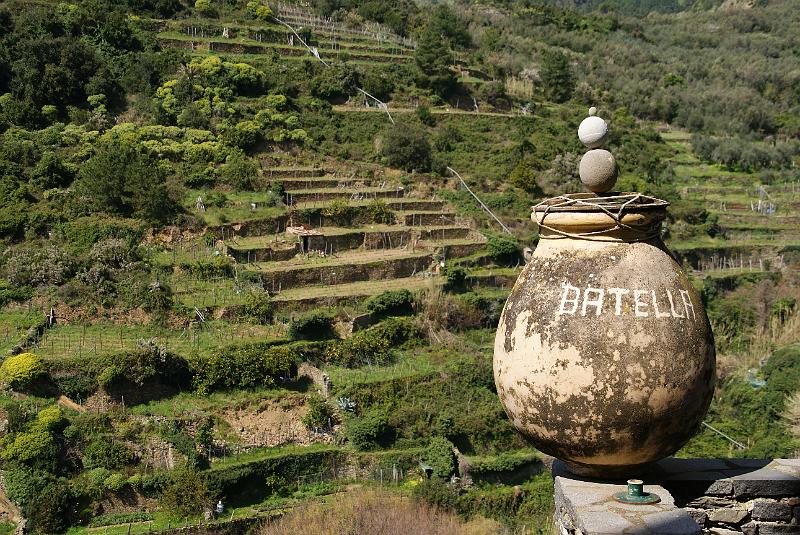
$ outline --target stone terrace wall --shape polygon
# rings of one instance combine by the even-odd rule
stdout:
[[[733,535],[743,533],[749,535],[800,534],[800,459],[777,459],[773,461],[746,459],[683,459],[669,458],[656,463],[653,469],[640,475],[645,482],[645,491],[656,493],[662,501],[654,505],[632,505],[617,503],[612,497],[613,493],[625,490],[624,482],[601,482],[575,476],[567,472],[560,460],[554,463],[556,519],[561,535],[659,534],[682,535],[696,534]]]

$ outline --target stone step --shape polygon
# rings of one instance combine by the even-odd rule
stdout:
[[[397,214],[398,218],[406,225],[411,226],[452,225],[456,224],[456,216],[453,212],[423,211],[405,211]]]
[[[415,248],[444,249],[447,257],[457,257],[468,256],[483,248],[484,240],[467,238],[472,231],[467,227],[418,228],[401,225],[378,225],[372,228],[353,229],[330,227],[323,227],[315,229],[319,234],[292,237],[280,236],[278,240],[273,236],[265,236],[261,239],[257,238],[238,239],[226,241],[228,254],[241,263],[289,260],[299,253],[317,251],[333,254],[351,250],[400,249],[416,245]]]
[[[403,250],[381,250],[338,255],[333,257],[304,259],[299,257],[293,261],[258,265],[254,265],[260,273],[265,289],[270,292],[286,290],[314,284],[327,285],[335,285],[360,281],[381,280],[409,277],[429,269],[433,261],[432,253],[428,251],[411,252]]]
[[[350,201],[367,201],[375,199],[400,198],[404,196],[405,192],[403,188],[395,188],[393,189],[385,188],[363,187],[365,188],[344,189],[336,188],[287,190],[284,195],[286,205],[293,205],[298,203],[313,202],[319,203],[327,201],[339,200]]]

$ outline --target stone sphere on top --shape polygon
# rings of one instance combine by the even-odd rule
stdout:
[[[606,141],[608,136],[608,127],[605,121],[601,118],[596,116],[597,109],[593,106],[589,111],[589,116],[580,123],[578,130],[578,135],[581,142],[587,147],[591,149],[601,148]]]

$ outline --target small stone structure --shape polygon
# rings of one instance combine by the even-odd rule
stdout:
[[[618,503],[612,495],[625,490],[624,481],[617,484],[577,477],[566,470],[563,461],[554,462],[556,522],[561,535],[654,534],[685,535],[703,534],[730,535],[741,533],[749,535],[800,534],[800,459],[777,459],[771,462],[751,459],[686,459],[668,458],[660,461],[642,476],[645,481],[645,491],[657,494],[662,501],[654,505],[637,505]]]
[[[329,397],[332,386],[329,375],[318,368],[307,362],[303,362],[298,367],[298,378],[303,377],[308,377],[318,389],[322,396],[327,399]]]

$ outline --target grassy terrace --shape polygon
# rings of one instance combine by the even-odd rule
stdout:
[[[215,348],[235,342],[274,340],[280,339],[283,335],[283,327],[279,324],[266,326],[234,323],[220,320],[208,320],[203,327],[193,326],[180,330],[141,325],[99,323],[88,325],[59,325],[47,331],[35,348],[36,353],[48,360],[74,359],[96,354],[109,354],[136,349],[140,339],[155,339],[169,350],[183,355],[207,353]]]
[[[44,317],[43,311],[36,309],[31,310],[20,308],[14,309],[7,309],[0,312],[0,350],[4,353],[16,345],[25,334],[28,329],[41,321]]]
[[[260,206],[255,209],[251,208],[251,203],[268,203],[274,201],[274,194],[267,192],[231,192],[225,194],[225,203],[222,207],[206,205],[204,213],[196,209],[196,202],[198,197],[206,201],[209,192],[205,190],[191,190],[186,193],[182,204],[190,212],[201,218],[207,226],[215,226],[234,221],[241,222],[272,217],[285,213],[285,208],[281,206]]]
[[[277,23],[260,22],[256,25],[242,23],[238,21],[220,21],[216,23],[211,23],[206,19],[184,19],[180,21],[165,21],[150,19],[150,21],[157,24],[161,23],[165,32],[187,35],[185,32],[186,28],[195,27],[203,31],[214,31],[221,36],[223,28],[227,28],[235,34],[246,33],[277,34],[282,36],[290,33],[286,27]],[[339,30],[332,32],[323,28],[317,28],[312,31],[312,41],[316,43],[322,40],[329,40],[333,37],[337,42],[356,43],[365,43],[379,47],[408,50],[413,52],[413,48],[390,39],[384,40],[379,40],[368,35],[346,30]]]
[[[332,267],[347,266],[425,257],[431,253],[427,251],[415,252],[402,249],[377,249],[379,250],[363,251],[355,250],[338,253],[333,256],[301,255],[287,261],[271,262],[256,262],[247,265],[247,267],[265,273],[301,270],[313,267]]]
[[[263,53],[273,50],[291,55],[295,53],[305,55],[308,51],[301,45],[293,45],[279,43],[261,42],[247,38],[237,38],[229,39],[210,37],[194,37],[176,32],[164,32],[157,35],[159,41],[168,45],[177,42],[203,43],[207,45],[219,44],[228,46],[235,45],[240,45],[263,51]],[[410,61],[412,56],[393,53],[391,48],[378,47],[374,48],[361,45],[355,45],[348,47],[346,43],[336,43],[341,48],[326,48],[323,41],[319,48],[320,55],[324,57],[336,56],[343,53],[353,56],[364,58],[376,58],[391,61]]]
[[[413,277],[401,278],[373,281],[364,281],[334,285],[308,286],[284,290],[272,298],[277,302],[285,302],[321,299],[328,297],[360,297],[376,295],[389,290],[407,289],[412,291],[437,287],[444,283],[443,278],[418,275]]]

